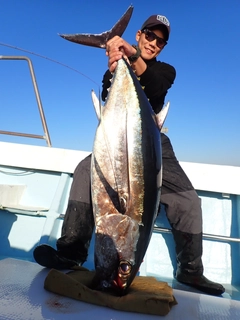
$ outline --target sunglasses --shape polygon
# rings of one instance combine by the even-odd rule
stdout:
[[[150,42],[154,41],[155,39],[156,41],[156,45],[157,43],[158,48],[162,49],[167,43],[164,39],[159,37],[153,32],[147,29],[145,29],[141,31],[145,34],[145,36],[146,40]]]

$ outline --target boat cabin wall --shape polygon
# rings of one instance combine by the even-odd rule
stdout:
[[[0,223],[1,227],[0,234],[0,258],[9,257],[24,259],[33,261],[32,253],[35,247],[42,243],[46,243],[54,245],[61,232],[62,216],[65,212],[66,208],[74,170],[78,163],[90,153],[88,152],[51,148],[0,142],[1,153],[0,166]]]
[[[1,227],[0,234],[0,260],[9,257],[34,261],[32,253],[35,247],[40,244],[46,243],[55,247],[56,241],[61,234],[63,218],[66,208],[74,170],[78,163],[90,153],[88,152],[4,143],[0,143],[1,150],[3,150],[0,161],[0,223]],[[202,202],[204,239],[203,244],[203,261],[205,270],[204,274],[211,279],[219,282],[240,285],[240,275],[239,271],[240,259],[239,243],[240,223],[240,191],[238,183],[240,179],[240,167],[233,167],[181,162],[180,163],[195,187]],[[140,270],[140,275],[152,275],[160,279],[172,280],[176,266],[175,245],[170,231],[161,229],[170,229],[163,207],[157,219],[150,244]],[[89,253],[89,257],[85,267],[94,269],[93,258],[94,236]]]

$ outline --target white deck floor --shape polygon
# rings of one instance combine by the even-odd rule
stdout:
[[[8,258],[0,261],[0,273],[1,277],[0,286],[0,320],[41,320],[45,319],[52,320],[60,320],[64,319],[69,320],[81,319],[102,320],[129,320],[158,319],[161,317],[134,313],[126,313],[73,300],[46,291],[43,287],[44,280],[48,272],[48,270],[32,262],[25,261]],[[174,295],[178,301],[178,305],[174,306],[167,316],[162,317],[167,320],[191,320],[195,319],[240,320],[240,301],[209,296],[207,295],[183,291],[174,289]]]

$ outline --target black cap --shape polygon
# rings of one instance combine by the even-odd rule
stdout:
[[[166,32],[166,38],[165,40],[167,41],[169,37],[170,31],[170,23],[168,19],[165,16],[161,15],[152,15],[145,21],[141,28],[141,30],[148,28],[152,28],[156,26],[162,25],[166,27],[167,34]]]

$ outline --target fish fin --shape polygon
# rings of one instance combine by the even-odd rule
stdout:
[[[123,15],[112,28],[108,31],[104,32],[100,34],[89,34],[85,33],[81,34],[59,34],[61,37],[69,41],[89,46],[101,48],[106,48],[106,42],[112,38],[117,35],[121,37],[125,30],[130,20],[133,10],[133,6],[131,5]]]
[[[97,117],[99,121],[101,120],[101,116],[103,107],[101,104],[100,99],[99,99],[93,89],[91,92],[91,94],[93,103]]]
[[[157,114],[155,116],[155,120],[156,118],[157,125],[160,131],[161,131],[162,128],[168,113],[170,105],[170,101],[168,101],[163,107],[161,111]]]

